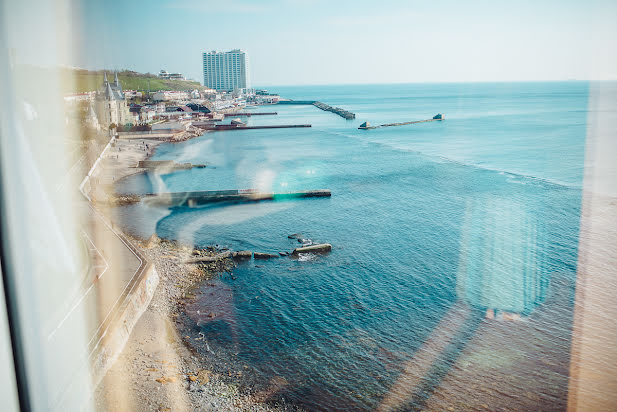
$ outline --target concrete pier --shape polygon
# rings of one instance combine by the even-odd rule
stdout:
[[[415,121],[401,122],[384,124],[375,126],[371,126],[369,122],[364,122],[357,128],[361,130],[366,130],[386,127],[399,126],[419,123],[436,121],[440,121],[444,120],[444,116],[441,114],[436,114],[433,118],[424,120]]]
[[[197,207],[208,204],[222,202],[253,202],[267,200],[283,200],[300,198],[319,197],[330,197],[332,191],[325,189],[315,190],[298,192],[282,193],[259,192],[255,190],[234,190],[212,191],[179,192],[142,195],[149,202],[166,206],[185,207]]]
[[[244,117],[259,116],[272,115],[276,115],[279,113],[275,112],[254,112],[256,113],[250,112],[237,112],[235,113],[226,113],[225,112],[224,117]]]
[[[204,124],[202,123],[198,124],[194,123],[194,125],[202,129],[215,131],[236,130],[263,129],[286,128],[301,128],[312,127],[312,124],[304,124],[282,125],[273,125],[251,126],[246,126],[234,124]]]
[[[301,253],[325,253],[330,252],[332,248],[331,244],[325,243],[323,244],[317,244],[304,247],[296,248],[292,253],[292,255],[297,255]]]
[[[152,160],[144,160],[138,162],[137,166],[138,168],[153,169],[176,170],[179,170],[195,168],[204,168],[207,166],[204,164],[179,163],[169,160],[156,161]]]
[[[282,105],[312,105],[317,101],[311,100],[279,100],[277,104]]]

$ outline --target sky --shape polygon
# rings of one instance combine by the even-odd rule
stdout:
[[[600,0],[491,1],[339,0],[113,0],[103,1],[71,0],[73,53],[65,64],[92,69],[126,69],[155,73],[163,69],[202,81],[202,52],[213,50],[244,49],[249,55],[251,83],[255,86],[321,84],[567,80],[574,79],[617,80],[617,2]]]

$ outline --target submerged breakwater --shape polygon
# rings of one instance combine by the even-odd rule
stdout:
[[[329,254],[309,254],[297,259],[247,260],[215,282],[203,283],[179,320],[182,333],[215,370],[228,374],[267,400],[285,399],[311,410],[433,409],[564,410],[566,400],[578,239],[587,108],[586,83],[474,84],[300,87],[276,89],[280,94],[300,101],[320,98],[337,101],[381,125],[443,111],[449,118],[438,127],[431,123],[375,129],[369,133],[358,129],[359,121],[344,122],[310,105],[279,105],[275,121],[281,124],[310,123],[312,128],[235,131],[208,134],[187,142],[159,146],[153,159],[208,164],[208,168],[136,175],[117,184],[118,192],[135,193],[188,192],[250,187],[269,193],[314,190],[326,187],[337,195],[329,199],[286,199],[246,204],[213,204],[198,208],[171,208],[139,203],[115,209],[125,228],[147,238],[154,230],[159,236],[198,246],[217,245],[224,248],[274,254],[301,246],[290,234],[335,246]],[[247,117],[247,125],[259,126],[274,121],[266,116]]]

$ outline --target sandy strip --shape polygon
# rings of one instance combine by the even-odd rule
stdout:
[[[163,140],[149,139],[116,139],[115,143],[107,152],[102,160],[101,164],[91,176],[98,180],[101,185],[112,185],[117,181],[128,176],[145,171],[146,169],[136,167],[139,161],[145,160],[151,156],[158,145],[164,142]]]
[[[139,248],[149,261],[154,263],[160,278],[160,282],[149,306],[134,328],[124,350],[97,389],[94,399],[98,410],[129,411],[267,411],[298,410],[294,407],[261,403],[257,399],[265,398],[241,393],[229,376],[221,376],[209,370],[196,354],[187,347],[183,340],[200,338],[194,336],[188,337],[179,335],[175,321],[185,295],[200,281],[214,277],[221,271],[230,270],[233,266],[230,259],[204,265],[189,265],[182,263],[194,253],[193,249],[155,238],[147,242],[127,236],[135,247]],[[139,161],[147,159],[164,140],[146,139],[117,139],[115,144],[106,154],[93,176],[101,188],[112,188],[114,183],[126,177],[146,170],[136,167]],[[113,210],[100,203],[99,208],[109,216]],[[201,250],[202,256],[216,252]]]

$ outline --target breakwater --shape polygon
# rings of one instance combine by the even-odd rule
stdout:
[[[276,104],[283,105],[312,105],[317,101],[313,100],[281,100]]]
[[[234,113],[223,113],[224,117],[244,117],[259,116],[272,115],[276,115],[279,113],[275,112],[258,112],[254,113],[250,112],[238,112]]]
[[[401,122],[384,124],[375,126],[371,126],[368,121],[361,124],[357,129],[366,130],[379,128],[386,127],[399,126],[419,123],[426,122],[436,121],[440,121],[444,120],[443,114],[438,114],[433,117],[434,118],[416,121]]]
[[[249,126],[238,124],[211,124],[203,122],[199,123],[195,122],[193,125],[200,128],[204,130],[224,131],[225,130],[242,130],[265,129],[290,128],[303,128],[312,127],[312,124],[303,124],[281,125],[269,125],[253,126]]]
[[[355,119],[355,114],[344,109],[337,107],[333,107],[329,105],[319,101],[309,100],[284,100],[279,102],[276,104],[291,105],[312,105],[322,110],[334,113],[348,120]]]
[[[291,252],[277,252],[279,254],[259,252],[252,252],[248,250],[234,251],[228,250],[214,255],[193,257],[184,261],[184,263],[189,264],[211,263],[220,261],[226,259],[231,258],[236,261],[244,261],[252,259],[260,260],[276,258],[288,256],[292,258],[298,258],[298,255],[305,254],[325,254],[332,251],[332,245],[328,243],[323,243],[319,244],[314,244],[293,249]]]
[[[331,191],[326,189],[284,193],[261,192],[251,189],[246,190],[228,190],[206,191],[179,192],[141,195],[142,197],[147,198],[149,202],[159,205],[178,207],[195,207],[218,202],[253,202],[267,200],[282,200],[315,197],[331,197]]]
[[[342,117],[348,120],[355,119],[355,114],[353,113],[338,107],[333,107],[324,103],[317,101],[313,103],[314,106],[322,110],[331,112],[337,114]]]
[[[161,161],[153,160],[144,160],[138,162],[137,167],[139,168],[154,169],[177,170],[181,170],[195,168],[204,168],[207,166],[204,164],[179,163],[169,160],[159,160]]]

